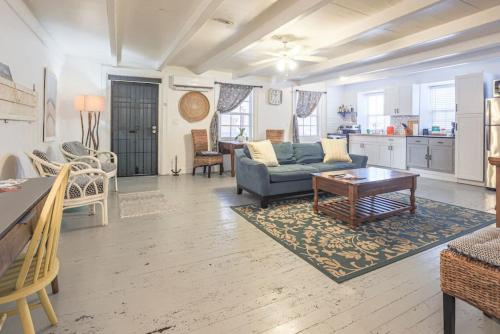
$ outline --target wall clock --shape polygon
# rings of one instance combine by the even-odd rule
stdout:
[[[282,90],[274,89],[269,89],[268,92],[268,103],[272,105],[280,105],[282,102]]]

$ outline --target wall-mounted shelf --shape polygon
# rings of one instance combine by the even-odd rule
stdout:
[[[37,117],[36,108],[38,101],[38,96],[37,92],[31,89],[15,83],[15,82],[2,78],[0,78],[0,119],[5,120],[35,121]]]

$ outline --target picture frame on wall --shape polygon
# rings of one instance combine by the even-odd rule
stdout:
[[[45,68],[44,73],[44,106],[43,129],[43,142],[50,142],[56,140],[57,100],[57,79],[55,75],[47,68]]]
[[[268,92],[268,103],[271,105],[281,105],[282,103],[282,97],[283,95],[282,90],[276,89],[269,89]]]

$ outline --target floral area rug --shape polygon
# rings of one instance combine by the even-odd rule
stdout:
[[[302,198],[285,200],[270,203],[268,209],[261,209],[258,204],[245,205],[232,207],[234,211],[279,243],[312,265],[330,278],[339,283],[367,273],[376,269],[436,246],[463,235],[495,223],[495,215],[479,211],[422,198],[417,198],[417,211],[415,215],[404,213],[397,216],[360,224],[357,228],[352,228],[346,223],[321,214],[317,215],[313,213],[311,196]],[[400,193],[390,193],[383,196],[403,202],[408,202],[408,195]],[[321,197],[322,201],[335,199],[331,197]]]

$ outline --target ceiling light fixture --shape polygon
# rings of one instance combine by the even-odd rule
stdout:
[[[276,69],[280,72],[284,72],[286,76],[288,76],[288,72],[296,70],[298,66],[298,63],[289,55],[289,51],[290,51],[287,47],[287,41],[282,41],[284,45],[284,51],[280,58],[278,60],[276,64]]]

